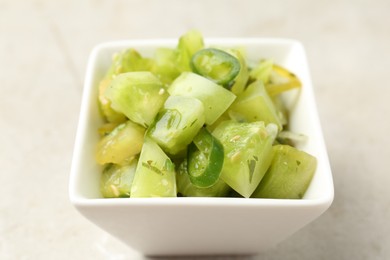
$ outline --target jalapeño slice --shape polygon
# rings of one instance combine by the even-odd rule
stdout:
[[[239,60],[230,54],[224,51],[218,49],[210,48],[200,50],[194,54],[191,60],[191,64],[192,70],[196,73],[213,81],[218,84],[223,86],[229,88],[233,85],[235,79],[239,73],[241,68]]]
[[[215,184],[218,180],[223,166],[224,156],[224,150],[222,144],[205,129],[207,128],[202,128],[189,146],[188,149],[188,164],[187,168],[190,180],[194,186],[202,188],[206,188],[211,186]]]

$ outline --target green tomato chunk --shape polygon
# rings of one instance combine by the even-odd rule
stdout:
[[[229,115],[237,121],[250,122],[263,121],[267,124],[272,123],[277,125],[280,131],[282,128],[282,123],[274,104],[270,97],[269,97],[262,81],[256,81],[248,86],[246,90],[236,99],[229,110]]]
[[[151,69],[153,65],[153,61],[150,59],[142,57],[136,50],[132,49],[128,49],[121,52],[115,54],[112,59],[112,63],[104,78],[101,81],[99,85],[99,95],[98,99],[99,105],[100,110],[108,122],[113,122],[120,123],[126,121],[126,117],[121,113],[114,110],[111,106],[111,102],[106,98],[105,93],[106,90],[115,76],[120,75],[118,74],[134,71],[147,71]]]
[[[180,37],[179,40],[177,47],[177,54],[176,65],[179,70],[179,71],[183,72],[184,71],[191,71],[190,62],[192,57],[196,52],[204,47],[204,43],[202,34],[199,31],[195,30],[190,30],[185,34]]]
[[[130,198],[131,188],[132,184],[137,164],[137,160],[133,160],[128,164],[124,165],[110,164],[106,165],[103,171],[100,184],[100,190],[104,198]]]
[[[147,126],[151,124],[160,109],[169,95],[160,80],[150,72],[128,72],[116,76],[105,92],[105,96],[111,101],[112,108],[126,115],[131,120],[143,126]]]
[[[317,163],[316,158],[307,153],[288,145],[276,145],[273,147],[274,155],[271,165],[260,184],[251,197],[258,198],[296,199],[301,199],[304,195],[308,187],[315,172]]]
[[[144,197],[176,197],[177,193],[176,189],[175,168],[169,157],[167,156],[157,144],[148,138],[146,138],[143,146],[136,170],[131,190],[131,197],[135,198]]]
[[[159,48],[155,50],[154,61],[155,59],[154,65],[152,69],[152,71],[162,82],[163,83],[167,85],[171,84],[174,79],[181,74],[177,66],[176,61],[177,55],[177,51],[176,49],[168,48]]]
[[[224,121],[214,130],[213,135],[220,140],[224,148],[224,165],[221,173],[221,177],[227,184],[241,195],[246,198],[250,197],[253,192],[259,184],[270,164],[272,159],[272,145],[277,133],[277,129],[276,125],[272,124],[265,126],[264,122],[240,123],[233,121]]]
[[[97,146],[96,159],[99,164],[114,163],[121,164],[132,159],[135,155],[139,154],[141,150],[145,132],[145,128],[134,123],[128,120],[128,121],[118,126],[107,135],[102,138],[99,142]]]
[[[229,107],[232,104],[236,97],[233,93],[223,87],[218,85],[212,81],[194,73],[190,72],[183,72],[172,84],[167,91],[173,96],[184,96],[196,98],[200,100],[203,104],[205,112],[205,123],[209,125],[213,124]]]

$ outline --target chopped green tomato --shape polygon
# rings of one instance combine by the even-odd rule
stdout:
[[[154,60],[155,58],[154,68],[153,66],[152,72],[156,74],[164,84],[171,84],[174,79],[178,76],[179,76],[180,72],[177,67],[176,62],[177,54],[177,50],[168,48],[158,48],[155,53]]]
[[[204,124],[205,120],[204,110],[202,102],[195,98],[178,96],[170,96],[166,101],[162,109],[157,116],[153,124],[148,128],[148,135],[163,148],[163,150],[170,154],[177,154],[186,149],[187,145],[190,144],[193,139]]]
[[[129,72],[117,75],[105,92],[105,96],[111,101],[112,108],[123,113],[131,120],[143,126],[150,125],[167,98],[168,94],[165,88],[157,77],[156,77],[150,72]]]
[[[268,84],[266,84],[266,89],[268,93],[270,96],[274,96],[286,91],[296,88],[300,88],[302,85],[299,79],[294,74],[282,67],[274,64],[272,72],[270,76],[270,80]]]
[[[113,163],[120,164],[126,161],[131,159],[141,151],[145,130],[146,129],[130,121],[129,121],[118,126],[109,134],[103,137],[99,142],[97,148],[96,159],[99,164]]]
[[[202,128],[199,132],[194,138],[188,149],[188,171],[189,177],[193,185],[197,187],[204,188],[210,187],[214,185],[218,180],[221,173],[222,168],[224,159],[224,152],[222,144],[205,129],[207,128]]]
[[[100,186],[100,190],[104,198],[130,198],[131,187],[133,180],[138,160],[134,159],[128,164],[123,165],[109,164],[104,168],[101,179]]]
[[[124,51],[116,54],[113,57],[112,65],[107,73],[106,78],[111,78],[119,74],[128,72],[141,71],[148,71],[152,68],[153,64],[152,60],[147,58],[143,58],[136,50],[132,49],[128,49]]]
[[[187,160],[184,160],[179,166],[176,174],[177,190],[179,195],[189,197],[223,197],[228,195],[230,188],[223,180],[219,178],[215,184],[210,187],[206,188],[199,188],[192,184],[189,177],[187,169]]]
[[[190,62],[193,55],[198,51],[204,47],[204,44],[202,35],[199,31],[193,30],[192,30],[187,32],[187,33],[180,37],[179,42],[177,48],[178,53],[177,60],[177,66],[181,72],[186,71],[191,71]]]
[[[111,106],[111,102],[106,98],[104,94],[107,88],[110,84],[111,83],[111,79],[107,77],[100,82],[99,87],[99,94],[98,98],[99,106],[101,112],[104,116],[105,118],[108,122],[119,123],[126,121],[127,119],[125,115],[121,113],[114,110]]]
[[[221,175],[221,178],[232,188],[244,197],[249,198],[259,184],[270,164],[272,159],[272,145],[277,133],[277,126],[273,124],[265,126],[264,122],[240,123],[233,121],[224,121],[214,130],[213,135],[223,144],[224,150],[224,163]]]
[[[98,132],[101,138],[102,137],[103,137],[107,135],[113,131],[117,126],[119,126],[120,123],[107,123],[105,124],[100,127],[99,126]]]
[[[232,83],[237,76],[240,71],[240,63],[238,59],[226,52],[218,49],[210,48],[202,49],[194,54],[191,60],[191,67],[194,72],[200,75],[213,81],[218,84],[228,88],[232,87]]]
[[[229,115],[237,121],[250,122],[263,121],[267,124],[272,123],[276,124],[281,131],[282,127],[281,121],[273,103],[266,91],[262,82],[263,81],[256,81],[247,87],[247,88],[234,102],[229,110]]]
[[[315,157],[288,145],[277,145],[273,147],[274,155],[271,165],[260,184],[251,197],[258,198],[269,198],[292,199],[301,199],[304,195],[308,187],[315,172],[317,162]]]
[[[273,69],[274,63],[272,60],[267,59],[265,60],[261,60],[258,65],[258,66],[252,69],[249,74],[252,79],[257,80],[261,80],[265,85],[269,83],[271,75],[271,73]]]
[[[166,154],[161,149],[157,144],[148,138],[146,138],[143,146],[136,170],[131,190],[131,198],[142,197],[176,197],[177,193],[176,188],[176,183],[174,165]]]
[[[247,85],[247,84],[249,77],[249,72],[246,63],[245,59],[242,53],[238,50],[236,50],[232,49],[228,51],[237,58],[240,64],[240,70],[237,76],[231,86],[230,89],[235,95],[238,95],[243,92]]]
[[[112,64],[105,77],[99,84],[99,107],[105,118],[109,122],[113,122],[120,123],[125,121],[126,119],[125,115],[117,111],[111,107],[111,102],[106,98],[105,94],[106,88],[110,85],[113,78],[118,75],[122,73],[134,71],[146,71],[152,68],[153,61],[149,59],[142,57],[135,49],[129,49],[122,52],[118,53],[114,55],[112,60]]]
[[[234,94],[213,82],[201,76],[191,72],[183,72],[171,85],[168,90],[171,96],[184,96],[193,97],[199,99],[203,104],[205,112],[205,120],[206,124],[210,125],[214,123],[228,108],[232,103],[236,97]]]

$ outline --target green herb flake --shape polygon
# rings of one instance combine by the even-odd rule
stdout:
[[[247,163],[248,161],[249,176],[249,180],[251,183],[253,176],[256,165],[256,161],[254,160],[248,160]]]

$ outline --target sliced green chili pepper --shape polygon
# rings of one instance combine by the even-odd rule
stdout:
[[[229,88],[233,85],[235,79],[239,73],[241,68],[239,60],[233,56],[226,52],[218,49],[210,48],[202,49],[194,54],[191,60],[191,67],[194,72],[213,81],[222,86]]]
[[[202,188],[206,188],[211,186],[215,184],[218,180],[222,169],[224,158],[224,150],[222,144],[205,129],[207,128],[202,128],[188,148],[188,164],[187,168],[190,180],[194,186]]]

